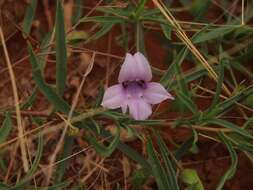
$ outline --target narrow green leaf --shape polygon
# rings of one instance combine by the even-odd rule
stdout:
[[[235,105],[235,103],[245,99],[253,93],[253,87],[248,87],[238,92],[233,96],[226,100],[218,104],[211,110],[210,110],[206,113],[204,115],[206,114],[205,118],[212,118],[220,114],[224,114],[225,113]]]
[[[35,158],[31,166],[31,167],[27,173],[24,178],[23,178],[15,185],[14,189],[18,189],[23,187],[27,181],[27,179],[35,173],[39,165],[39,163],[41,159],[43,151],[43,136],[41,135],[39,135],[38,142],[37,152],[36,153]]]
[[[111,16],[116,16],[124,18],[125,17],[129,17],[131,14],[133,10],[131,9],[124,9],[116,7],[108,7],[100,6],[102,7],[97,7],[96,10],[102,12]]]
[[[104,88],[102,84],[100,84],[99,89],[99,90],[95,103],[94,107],[97,108],[101,105],[103,98],[104,92]]]
[[[217,125],[230,129],[235,132],[251,139],[253,139],[253,135],[246,130],[237,126],[234,124],[230,122],[220,119],[211,119],[213,120],[209,120],[208,119],[207,124],[212,124]]]
[[[115,24],[125,22],[126,19],[121,18],[114,16],[95,16],[91,17],[84,17],[80,19],[80,22],[88,22],[103,23],[108,23]]]
[[[79,20],[82,16],[83,12],[83,6],[82,8],[83,4],[83,0],[75,0],[75,7],[73,13],[74,13],[72,17],[72,22],[74,26]]]
[[[101,28],[93,35],[86,40],[86,43],[92,40],[94,40],[98,39],[103,36],[108,32],[111,30],[114,25],[114,23],[103,23]]]
[[[161,153],[164,163],[167,175],[168,180],[171,188],[169,189],[174,190],[179,190],[179,187],[177,182],[176,175],[175,166],[173,166],[173,162],[168,158],[171,157],[171,154],[167,147],[165,143],[162,139],[158,132],[155,131],[155,135],[157,140],[158,145],[160,149]]]
[[[36,11],[37,4],[37,0],[31,0],[31,2],[26,9],[26,11],[23,23],[23,37],[26,38],[30,33],[31,28],[32,24],[32,22],[34,18]]]
[[[171,40],[171,34],[172,30],[171,26],[164,24],[160,24],[161,27],[164,35],[168,40]]]
[[[167,88],[171,88],[172,84],[176,84],[174,83],[176,82],[172,83],[173,80],[172,80],[175,75],[176,71],[175,72],[176,67],[175,69],[176,64],[181,65],[183,61],[188,54],[189,50],[187,48],[183,48],[177,55],[174,59],[173,63],[171,64],[163,76],[162,76],[160,80],[161,84]]]
[[[181,92],[178,92],[177,94],[177,98],[179,98],[180,102],[181,102],[190,110],[191,110],[192,113],[195,114],[199,111],[198,110],[196,106],[193,102],[189,96],[187,96]]]
[[[153,176],[155,177],[157,185],[159,189],[160,190],[166,190],[171,189],[167,176],[163,167],[160,162],[156,152],[153,150],[155,150],[151,140],[149,137],[147,145],[147,151],[149,159],[150,164],[152,169]]]
[[[5,118],[0,129],[0,144],[4,142],[8,136],[12,129],[13,124],[12,126],[12,124],[11,117],[9,113],[6,113],[5,116]]]
[[[146,5],[147,0],[140,0],[137,6],[135,11],[135,15],[134,16],[138,19],[141,14],[143,11],[145,7],[145,3]]]
[[[222,141],[223,142],[224,142],[227,147],[228,150],[231,158],[231,163],[230,167],[225,173],[220,180],[216,188],[216,190],[222,190],[224,185],[227,180],[231,179],[234,175],[235,174],[238,162],[238,160],[236,152],[233,147],[231,143],[226,137],[223,133],[220,133],[219,136]]]
[[[160,12],[161,13],[159,9],[158,8],[155,8],[151,9],[144,9],[142,15],[142,17],[156,17],[160,16]]]
[[[38,144],[37,149],[34,160],[31,167],[29,171],[27,172],[26,177],[31,176],[35,173],[39,165],[39,163],[41,159],[43,151],[43,137],[40,133],[38,140]]]
[[[222,90],[222,86],[224,78],[224,70],[223,61],[221,60],[219,64],[218,82],[217,83],[215,95],[213,99],[212,103],[209,109],[211,110],[214,106],[218,103],[220,95]]]
[[[44,69],[45,65],[46,65],[46,58],[49,52],[51,46],[50,45],[52,35],[51,31],[50,33],[45,34],[40,45],[41,54],[43,55],[39,56],[38,57],[38,63],[43,73]]]
[[[65,35],[64,16],[63,9],[62,7],[61,0],[57,0],[56,17],[55,25],[56,45],[56,86],[58,95],[61,96],[63,95],[66,83],[67,71],[67,57],[66,40]]]
[[[233,31],[236,27],[232,26],[234,27],[229,26],[226,26],[222,27],[213,29],[210,31],[201,31],[193,40],[194,43],[201,43],[211,40],[222,37],[223,36]]]
[[[197,20],[203,20],[203,18],[206,13],[208,8],[211,4],[211,0],[193,0],[193,2],[191,8],[191,12],[194,16],[196,21]]]
[[[224,111],[224,110],[229,108],[230,107],[236,103],[234,102],[238,102],[246,98],[253,93],[253,88],[251,85],[250,87],[243,89],[235,94],[235,95],[228,99],[218,104],[217,106],[219,109]]]
[[[138,51],[144,54],[145,55],[147,55],[146,52],[145,44],[144,31],[143,27],[141,22],[136,22],[136,47],[137,51]]]
[[[128,125],[137,125],[152,126],[159,125],[165,120],[127,120],[126,123]]]
[[[68,114],[70,107],[64,100],[60,98],[52,88],[46,84],[42,76],[40,67],[38,63],[37,59],[34,53],[30,44],[28,44],[28,48],[30,57],[30,62],[32,66],[33,79],[34,79],[36,84],[38,87],[48,100],[50,102],[54,105],[56,109],[65,113],[66,114]]]
[[[58,160],[61,160],[68,157],[72,152],[72,148],[74,144],[74,137],[72,136],[66,136],[64,140],[63,151],[60,155]],[[65,173],[65,171],[70,161],[69,159],[63,161],[59,164],[58,165],[55,174],[55,183],[59,183],[61,182],[63,177]]]

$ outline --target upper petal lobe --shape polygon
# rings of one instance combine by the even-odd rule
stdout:
[[[138,79],[143,80],[147,82],[151,80],[152,78],[152,73],[150,65],[148,61],[144,55],[142,53],[138,52],[134,54],[134,58],[135,58],[137,64],[136,68],[136,72],[138,72],[140,78]]]
[[[130,81],[139,80],[150,81],[152,78],[152,74],[150,66],[147,59],[146,59],[144,55],[143,55],[139,52],[138,52],[133,55],[127,53],[123,64],[122,64],[118,79],[120,83],[124,82],[125,81]]]

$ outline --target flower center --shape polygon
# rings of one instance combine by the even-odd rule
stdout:
[[[146,87],[146,85],[145,81],[141,80],[137,80],[135,81],[124,81],[122,84],[123,87],[125,91],[126,95],[128,99],[137,98],[142,98],[143,96],[143,91]]]

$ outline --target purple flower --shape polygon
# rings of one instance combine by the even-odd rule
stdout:
[[[118,78],[119,84],[109,87],[105,92],[102,103],[102,106],[111,109],[121,108],[124,114],[129,108],[129,112],[132,117],[137,120],[143,120],[148,118],[152,113],[152,109],[151,105],[159,103],[167,99],[174,99],[166,90],[161,84],[154,82],[150,82],[152,78],[152,74],[150,66],[148,61],[142,53],[138,52],[133,55],[127,53],[123,64],[120,71]]]

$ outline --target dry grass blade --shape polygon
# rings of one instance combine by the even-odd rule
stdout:
[[[91,171],[90,170],[88,174],[83,177],[80,181],[80,182],[85,184],[85,183],[87,180],[88,179],[99,169],[102,170],[106,170],[108,172],[106,168],[104,168],[101,166],[99,165],[102,165],[103,161],[104,163],[105,158],[104,158],[98,163],[94,163],[95,166]]]
[[[153,3],[158,7],[161,12],[170,23],[175,29],[177,35],[188,48],[195,56],[200,62],[208,72],[212,78],[216,81],[218,80],[218,77],[215,71],[214,70],[203,56],[194,45],[188,37],[180,25],[175,18],[162,2],[159,2],[159,0],[153,0]],[[223,88],[225,92],[229,95],[231,95],[231,93],[224,83],[223,86]]]
[[[11,81],[12,88],[14,97],[15,107],[17,119],[18,132],[18,136],[19,136],[22,159],[24,170],[26,173],[29,169],[29,164],[27,156],[26,145],[26,143],[24,135],[24,130],[22,125],[21,110],[20,112],[19,100],[16,83],[14,71],[13,71],[7,48],[5,42],[4,36],[1,25],[0,28],[0,33],[1,41],[3,48],[6,61],[8,68],[9,73]]]

